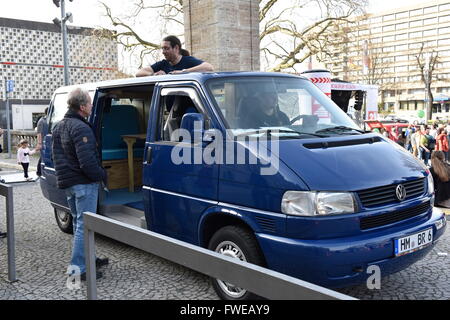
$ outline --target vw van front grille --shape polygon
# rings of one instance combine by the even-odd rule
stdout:
[[[430,202],[427,202],[420,205],[410,208],[402,210],[367,217],[360,219],[360,226],[361,230],[365,230],[379,227],[402,221],[411,218],[418,216],[427,212],[430,208]]]
[[[396,189],[399,184],[401,184],[405,187],[406,191],[406,196],[405,200],[414,198],[423,195],[425,191],[425,178],[421,178],[421,179],[380,187],[363,190],[357,192],[363,206],[366,207],[371,207],[383,205],[399,201],[396,195]]]

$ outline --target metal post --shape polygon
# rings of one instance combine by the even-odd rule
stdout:
[[[96,274],[96,268],[95,259],[96,261],[95,252],[95,233],[91,230],[85,226],[84,233],[85,250],[86,272],[87,294],[88,300],[97,300]]]
[[[64,83],[66,86],[70,84],[69,75],[69,70],[68,53],[67,32],[66,20],[65,5],[65,0],[61,0],[61,28],[63,44],[63,53],[64,75]]]
[[[7,79],[5,76],[4,81],[4,90],[5,104],[6,112],[7,132],[7,139],[8,153],[8,157],[11,158],[11,136],[10,113],[10,106],[9,102],[8,91],[7,87],[8,87]]]
[[[7,221],[7,240],[8,262],[8,279],[11,283],[17,281],[16,273],[15,256],[15,242],[14,219],[13,194],[13,187],[7,187],[6,205]]]

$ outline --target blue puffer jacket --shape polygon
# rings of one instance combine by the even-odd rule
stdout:
[[[57,184],[58,188],[63,189],[79,184],[86,184],[103,181],[106,181],[106,173],[100,164],[96,141],[93,131],[89,123],[81,116],[77,113],[69,110],[64,117],[55,127],[53,131],[53,138],[52,151],[57,180]]]

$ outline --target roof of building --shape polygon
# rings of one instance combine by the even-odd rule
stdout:
[[[53,23],[47,23],[34,21],[13,19],[0,17],[0,27],[4,27],[11,28],[33,30],[51,32],[60,33],[62,29]],[[86,34],[93,30],[92,28],[72,26],[67,25],[68,33],[71,34]]]

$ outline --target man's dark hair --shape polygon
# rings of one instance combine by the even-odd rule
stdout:
[[[80,110],[80,106],[85,105],[88,103],[90,97],[88,92],[80,88],[75,89],[69,93],[68,100],[67,99],[68,108],[74,111],[78,111]]]
[[[188,50],[182,48],[182,46],[181,42],[178,37],[171,35],[170,36],[166,36],[163,40],[164,41],[170,42],[170,45],[173,49],[176,45],[178,45],[180,50],[180,54],[183,56],[190,56],[190,54]]]

